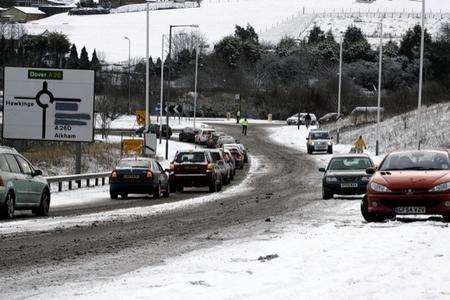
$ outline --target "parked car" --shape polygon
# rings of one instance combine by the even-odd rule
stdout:
[[[232,171],[231,181],[232,180],[233,180],[236,173],[236,163],[234,157],[230,151],[226,149],[223,150],[224,156],[224,158],[227,163],[230,167]]]
[[[225,144],[223,147],[231,153],[235,161],[235,168],[238,169],[243,169],[244,165],[244,156],[242,152],[239,147],[235,145]]]
[[[156,138],[160,138],[160,125],[158,124],[149,124],[149,132],[152,133],[156,134]],[[162,127],[162,138],[166,138],[166,134],[168,134],[168,138],[170,139],[173,133],[171,127],[165,124],[163,124]],[[140,127],[140,128],[135,131],[135,132],[138,136],[142,136],[144,132],[145,128],[146,127]]]
[[[447,151],[424,150],[416,151],[402,151],[389,153],[383,160],[378,169],[370,168],[366,171],[368,175],[373,175],[369,182],[366,195],[361,204],[361,212],[364,219],[369,222],[381,222],[388,218],[392,218],[398,215],[442,215],[445,222],[450,222],[450,157]]]
[[[336,155],[331,159],[326,168],[320,168],[319,171],[324,172],[322,183],[322,195],[323,199],[331,199],[335,194],[340,195],[361,195],[366,193],[367,185],[370,179],[370,176],[366,174],[366,169],[374,166],[373,162],[368,155],[362,154],[349,154],[345,155]]]
[[[195,141],[197,144],[206,145],[207,142],[215,131],[214,129],[208,128],[202,128],[196,136],[195,139]]]
[[[218,140],[216,146],[219,148],[223,147],[223,145],[228,144],[235,144],[236,142],[235,138],[231,136],[228,136],[224,135],[226,136],[221,136]]]
[[[307,138],[306,139],[307,152],[308,154],[312,154],[314,152],[327,152],[328,154],[332,154],[333,152],[333,147],[332,138],[328,131],[318,130],[314,130],[310,131]]]
[[[170,187],[169,176],[165,170],[161,166],[158,161],[150,158],[140,157],[133,158],[125,158],[120,160],[115,169],[111,172],[110,179],[110,199],[117,199],[119,194],[123,198],[127,198],[129,194],[152,194],[155,199],[160,198],[161,194],[165,197],[169,197],[170,193]]]
[[[243,153],[244,157],[244,163],[248,163],[248,154],[247,150],[243,144],[238,143],[237,146],[239,146]]]
[[[298,116],[299,114],[297,113],[293,115],[286,120],[288,126],[289,125],[298,125],[299,118]],[[317,125],[317,118],[314,113],[310,113],[311,121],[310,125]],[[304,119],[307,114],[308,113],[300,113],[300,125],[305,125],[305,121]]]
[[[187,127],[183,129],[182,130],[179,134],[179,141],[184,142],[195,143],[195,136],[199,133],[199,129],[195,129],[191,127]]]
[[[181,151],[177,153],[174,160],[171,164],[171,178],[177,191],[183,192],[184,187],[209,187],[209,191],[212,192],[220,191],[222,188],[222,175],[218,166],[214,162],[209,150],[191,150],[189,151]]]
[[[225,161],[223,153],[223,150],[219,149],[211,149],[210,152],[214,163],[218,166],[222,176],[222,182],[224,185],[228,185],[231,181],[232,175],[232,171],[233,173],[231,166]]]
[[[338,113],[327,113],[319,119],[319,123],[322,124],[327,124],[333,122],[335,122],[343,117],[343,115]]]
[[[206,145],[208,149],[209,148],[216,148],[217,144],[217,142],[220,138],[221,137],[226,135],[225,133],[221,132],[213,132],[208,140]]]
[[[4,147],[0,147],[0,187],[0,213],[2,217],[9,219],[13,218],[16,210],[31,210],[34,215],[41,216],[46,216],[49,214],[50,200],[50,190],[48,182],[42,175],[42,171],[37,169],[25,158],[17,152],[14,148]]]

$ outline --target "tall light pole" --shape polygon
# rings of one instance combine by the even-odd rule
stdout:
[[[417,118],[416,123],[416,131],[418,142],[418,148],[420,151],[421,145],[421,116],[422,104],[423,82],[423,76],[424,54],[425,32],[425,0],[422,0],[422,5],[421,28],[421,35],[420,58],[419,84],[418,101]]]
[[[194,120],[193,121],[194,131],[195,133],[196,125],[196,119],[197,101],[197,93],[198,75],[198,70],[199,52],[199,41],[197,41],[196,46],[196,51],[195,70],[195,74],[194,93],[194,111],[193,116]]]
[[[192,24],[188,25],[170,25],[169,30],[169,51],[168,58],[169,56],[168,73],[168,86],[167,90],[166,105],[164,106],[167,106],[168,101],[170,101],[171,80],[171,64],[172,58],[171,60],[172,46],[172,32],[173,28],[190,27],[194,28],[198,28],[199,26],[195,24]],[[169,138],[168,134],[169,134],[167,129],[166,134],[166,141],[165,158],[167,161],[168,157],[169,141],[168,143]],[[166,116],[166,120],[167,126],[169,123],[169,114],[167,111]]]
[[[339,73],[339,82],[338,101],[338,119],[341,113],[341,107],[342,87],[342,75],[343,55],[343,37],[341,34],[340,41],[340,54]],[[340,129],[338,124],[337,133],[337,137],[336,142],[339,143],[339,139]]]
[[[157,1],[155,0],[146,0],[146,59],[145,57],[146,65],[146,74],[145,95],[145,132],[148,132],[149,128],[150,121],[149,110],[149,13],[150,9],[149,4]]]
[[[164,85],[164,67],[165,63],[164,56],[165,52],[164,51],[164,45],[166,36],[164,33],[162,36],[162,46],[161,65],[161,78],[160,97],[160,133],[159,142],[161,145],[162,141],[162,125],[163,119],[162,121],[163,115],[163,105]]]
[[[124,37],[127,41],[128,39],[128,113],[131,114],[131,41],[129,37]]]
[[[382,74],[382,69],[383,63],[382,65],[383,57],[383,20],[381,19],[379,24],[380,28],[380,35],[379,56],[379,66],[378,87],[378,92],[377,113],[377,122],[376,143],[376,155],[379,155],[379,151],[380,129],[380,116],[381,104]]]

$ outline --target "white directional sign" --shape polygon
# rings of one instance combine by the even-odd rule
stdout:
[[[10,139],[23,139],[82,142],[92,142],[94,133],[94,71],[86,70],[63,70],[39,68],[21,68],[5,67],[3,113],[3,138]]]
[[[155,156],[157,151],[157,139],[156,134],[152,133],[145,133],[144,138],[145,143],[144,148],[144,153],[147,155]]]

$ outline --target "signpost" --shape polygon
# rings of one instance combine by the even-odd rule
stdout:
[[[93,142],[94,132],[94,71],[88,70],[67,70],[5,67],[4,86],[4,104],[2,137],[6,139],[18,139],[52,141],[85,142]]]
[[[124,139],[122,142],[122,149],[124,154],[131,155],[141,155],[143,150],[144,142],[144,140],[142,139]]]
[[[155,133],[146,133],[144,136],[144,145],[145,143],[144,150],[144,154],[152,156],[156,156],[157,148],[157,138]]]
[[[164,108],[166,113],[174,115],[175,114],[179,115],[183,112],[183,108],[182,105],[174,104],[170,104]]]
[[[145,110],[136,110],[136,121],[139,126],[144,126],[145,124]]]

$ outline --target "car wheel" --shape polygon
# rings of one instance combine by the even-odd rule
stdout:
[[[450,222],[450,214],[446,214],[442,216],[444,221],[445,222]]]
[[[368,211],[368,201],[367,196],[365,196],[362,201],[361,206],[361,212],[364,219],[368,222],[383,222],[385,221],[387,217],[386,216],[370,213]]]
[[[312,154],[312,151],[310,147],[308,145],[307,150],[307,154]]]
[[[2,217],[6,218],[7,219],[11,219],[14,217],[15,207],[15,200],[13,194],[10,192],[7,193],[2,213]]]
[[[164,198],[168,198],[170,195],[170,184],[167,184],[167,186],[164,192],[163,191],[163,196]]]
[[[328,152],[327,150],[328,154],[333,154],[333,148],[332,147],[328,147]]]
[[[118,195],[119,194],[110,192],[110,197],[113,201],[114,200],[118,199]]]
[[[161,195],[161,188],[159,183],[158,185],[155,189],[153,193],[153,198],[155,199],[159,199]]]
[[[212,193],[216,192],[217,190],[217,186],[215,182],[215,181],[212,183],[210,183],[209,188],[209,192]]]
[[[38,216],[48,216],[49,212],[50,202],[50,193],[46,190],[42,193],[41,198],[41,199],[39,207],[34,210],[33,211],[34,214]]]
[[[176,187],[176,191],[182,193],[183,193],[184,189],[185,188],[181,185],[179,185]]]
[[[332,198],[333,198],[333,194],[329,192],[325,189],[323,187],[322,192],[322,197],[324,200],[328,200]]]

